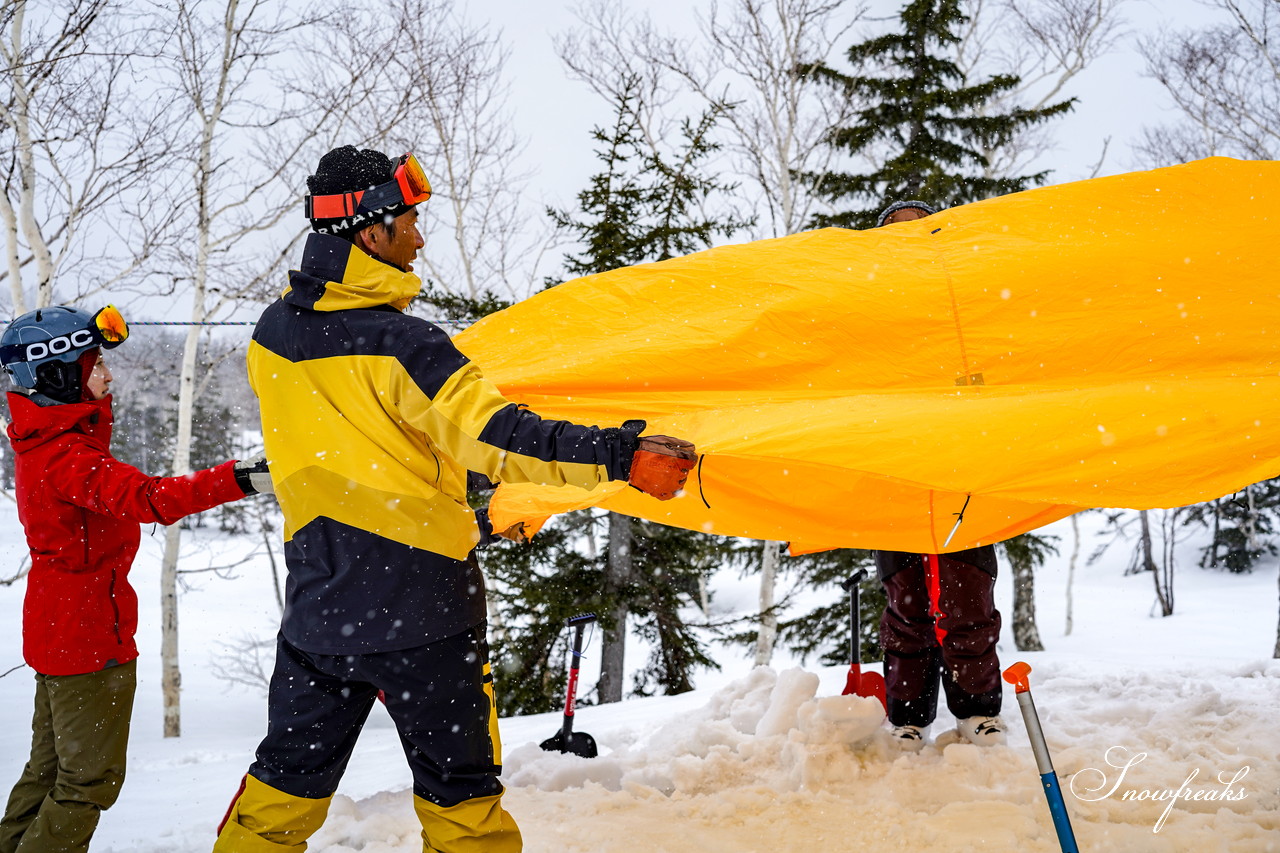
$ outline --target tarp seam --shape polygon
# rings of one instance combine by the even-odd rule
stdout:
[[[937,254],[944,272],[953,321],[956,331],[957,342],[959,349],[962,368],[961,376],[965,379],[964,384],[969,384],[968,379],[971,373],[959,313],[952,274],[943,250],[939,247]],[[943,228],[939,228],[931,232],[931,236],[941,232]]]

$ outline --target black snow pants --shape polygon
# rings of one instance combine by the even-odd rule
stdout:
[[[948,708],[958,719],[975,716],[994,716],[1000,712],[1002,688],[996,647],[1002,620],[995,607],[993,592],[998,563],[993,545],[938,556],[884,551],[876,552],[877,570],[889,600],[881,621],[881,643],[885,657],[885,674],[889,720],[892,725],[928,726],[936,717],[939,679],[946,695]]]

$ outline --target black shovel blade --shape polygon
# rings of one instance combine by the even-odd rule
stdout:
[[[593,758],[598,756],[597,744],[592,736],[583,732],[570,732],[567,737],[563,730],[542,742],[540,746],[543,750],[564,753],[571,753],[586,758]]]

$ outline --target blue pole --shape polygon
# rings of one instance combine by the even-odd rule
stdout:
[[[1078,848],[1057,777],[1053,767],[1048,748],[1027,681],[1027,675],[1031,670],[1030,666],[1019,661],[1004,672],[1004,679],[1016,686],[1016,694],[1029,737],[1062,853],[1080,853]]]
[[[1062,850],[1066,853],[1078,853],[1078,848],[1058,780],[1055,771],[1051,770],[1041,776],[1050,811]]]

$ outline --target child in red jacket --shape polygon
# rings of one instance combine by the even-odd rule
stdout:
[[[126,578],[140,542],[139,523],[172,524],[187,515],[272,488],[265,460],[232,461],[181,477],[151,477],[112,457],[109,446],[112,426],[111,375],[100,352],[122,344],[129,332],[114,306],[92,314],[59,305],[27,313],[10,323],[0,340],[0,361],[17,389],[7,394],[11,420],[8,435],[16,455],[16,497],[31,556],[23,614],[23,658],[37,673],[31,756],[0,820],[0,851],[87,850],[101,811],[115,802],[124,778],[126,746],[136,681],[137,596]]]

